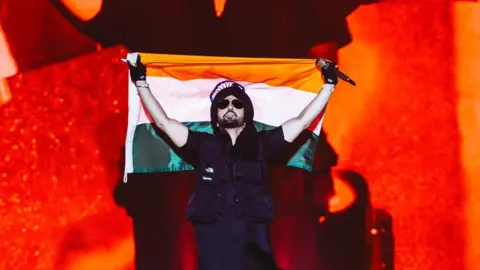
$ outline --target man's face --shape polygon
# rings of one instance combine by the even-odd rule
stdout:
[[[218,123],[220,127],[227,128],[233,128],[242,127],[244,124],[244,107],[243,103],[234,96],[230,95],[223,100],[219,101],[218,108]]]

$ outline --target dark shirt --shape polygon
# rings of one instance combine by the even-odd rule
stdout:
[[[230,213],[234,210],[240,220],[244,218],[254,221],[268,222],[273,219],[273,204],[268,191],[266,179],[266,163],[274,159],[275,155],[290,144],[284,138],[282,126],[271,130],[258,132],[258,146],[248,144],[250,141],[244,137],[244,143],[239,142],[241,134],[236,144],[232,145],[230,138],[224,135],[214,135],[189,130],[187,143],[180,149],[183,153],[187,153],[194,158],[194,164],[197,170],[197,180],[195,194],[189,202],[188,216],[191,221],[210,222],[217,220],[225,212]],[[257,156],[244,156],[249,147],[258,147]]]

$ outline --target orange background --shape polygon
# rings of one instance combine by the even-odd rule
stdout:
[[[396,269],[429,270],[480,269],[476,260],[480,255],[480,245],[474,241],[480,238],[480,212],[477,205],[480,200],[480,146],[478,139],[480,132],[480,78],[480,5],[476,3],[427,2],[383,3],[359,8],[349,18],[354,42],[340,51],[341,68],[358,82],[355,89],[343,83],[337,90],[328,109],[325,125],[330,140],[340,157],[340,167],[354,169],[362,173],[368,181],[374,207],[386,209],[393,217]],[[125,132],[127,103],[126,97],[127,73],[125,66],[118,59],[127,53],[120,48],[114,48],[18,75],[9,80],[13,100],[0,108],[0,215],[0,269],[133,269],[134,249],[130,221],[125,212],[114,204],[111,193],[118,176],[117,164],[124,139],[110,135]],[[278,259],[280,266],[289,269],[293,263],[279,253]],[[187,268],[194,259],[187,249],[183,254]]]

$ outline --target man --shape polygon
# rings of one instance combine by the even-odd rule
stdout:
[[[349,44],[352,38],[349,31],[346,17],[359,6],[377,0],[274,0],[226,0],[221,17],[215,14],[215,3],[220,1],[208,0],[190,1],[182,0],[168,1],[138,0],[133,5],[131,1],[121,0],[102,0],[100,12],[93,19],[86,22],[72,16],[70,9],[81,7],[85,2],[50,0],[59,10],[64,17],[74,25],[77,30],[105,47],[120,45],[124,46],[130,51],[139,51],[153,53],[246,57],[300,58],[311,57],[320,57],[337,61],[337,50]],[[308,261],[317,256],[311,256],[305,251],[314,248],[316,239],[309,236],[316,233],[317,215],[312,213],[308,220],[311,224],[309,233],[299,234],[306,229],[300,226],[306,218],[300,218],[297,209],[293,215],[282,215],[281,211],[277,211],[277,232],[272,235],[275,246],[279,249],[288,250],[288,257],[283,255],[283,263],[286,267],[288,261]],[[173,248],[165,236],[154,237],[160,234],[156,228],[148,232],[144,226],[150,226],[154,220],[159,220],[166,214],[160,208],[149,217],[133,216],[136,245],[139,249],[136,254],[136,265],[157,265],[159,261],[152,259],[150,246],[160,242],[172,250],[172,254],[184,254],[184,248]],[[330,186],[329,174],[324,174],[323,180],[314,180],[311,173],[304,173],[295,168],[278,166],[268,171],[279,176],[292,175],[288,181],[276,181],[275,186],[278,190],[298,190],[292,188],[307,182],[321,183]],[[304,193],[281,193],[289,196],[276,196],[276,204],[287,204],[302,200],[308,205],[306,193],[313,193],[313,185],[307,185]],[[170,187],[168,183],[188,180],[192,177],[190,172],[170,174],[163,174],[161,183],[165,185],[165,189]],[[321,145],[329,143],[320,138],[316,156],[322,158],[331,154],[322,152]],[[290,240],[286,241],[284,232],[288,232],[298,242],[308,242],[311,244],[299,245]],[[161,261],[163,267],[175,261],[174,256],[167,256]],[[182,227],[181,223],[172,221],[182,218],[178,216],[167,224],[173,228]],[[75,7],[68,7],[68,2],[75,3]],[[146,243],[146,238],[152,244]],[[185,186],[185,193],[189,192]]]
[[[268,237],[268,225],[273,219],[273,204],[267,189],[265,175],[265,163],[279,151],[293,142],[317,117],[325,108],[337,82],[336,67],[333,62],[321,71],[326,82],[320,92],[298,116],[271,130],[258,132],[253,125],[254,113],[252,102],[241,85],[232,81],[225,81],[217,85],[211,94],[211,123],[214,134],[191,131],[181,123],[168,117],[160,104],[153,96],[146,81],[146,69],[139,57],[135,66],[129,63],[131,78],[137,87],[140,98],[155,124],[168,136],[181,153],[187,153],[194,158],[197,171],[196,189],[188,204],[187,217],[195,226],[199,257],[199,270],[274,269],[274,261],[262,260],[263,255],[271,253]]]

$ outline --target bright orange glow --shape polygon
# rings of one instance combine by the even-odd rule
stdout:
[[[462,140],[462,161],[465,181],[466,201],[466,208],[465,212],[466,222],[466,255],[467,269],[471,270],[478,269],[478,258],[480,258],[480,244],[477,239],[480,239],[480,181],[480,146],[479,142],[480,126],[480,8],[480,4],[468,2],[455,2],[454,6],[455,26],[455,41],[456,45],[455,50],[457,63],[455,72],[457,77],[456,86],[458,90],[459,97],[458,106],[458,118]]]
[[[355,200],[356,196],[355,192],[351,186],[344,180],[338,177],[334,177],[333,182],[334,190],[335,194],[329,201],[329,213],[337,213],[343,211],[353,204]]]
[[[15,61],[10,51],[8,43],[0,25],[0,84],[0,105],[6,103],[11,99],[11,95],[10,90],[6,81],[7,80],[3,79],[9,77],[17,73],[17,66]]]
[[[61,0],[62,3],[70,12],[83,21],[88,21],[94,18],[100,11],[102,7],[103,0]]]
[[[6,79],[0,79],[0,105],[3,104],[7,103],[10,99],[11,101],[11,93]]]
[[[213,0],[214,2],[215,10],[217,17],[221,17],[223,13],[227,0]]]
[[[114,247],[110,249],[98,249],[88,252],[83,252],[79,254],[76,254],[70,258],[69,263],[65,268],[65,270],[108,270],[127,269],[134,261],[134,243],[133,236],[130,236],[115,244]]]
[[[455,75],[455,60],[452,54],[453,44],[452,3],[426,3],[422,1],[412,2],[407,5],[393,1],[360,7],[348,19],[354,41],[339,52],[339,62],[342,69],[357,81],[357,87],[352,88],[341,83],[331,101],[325,120],[325,128],[334,147],[339,153],[339,167],[351,168],[361,173],[367,180],[373,207],[387,211],[392,217],[395,239],[395,269],[415,270],[420,269],[434,269],[439,270],[464,269],[465,241],[465,190],[459,154],[460,142],[456,111],[458,93],[454,86]]]
[[[0,78],[4,78],[9,77],[17,73],[17,66],[15,61],[11,53],[8,42],[0,25],[0,60],[1,58],[0,67]]]

